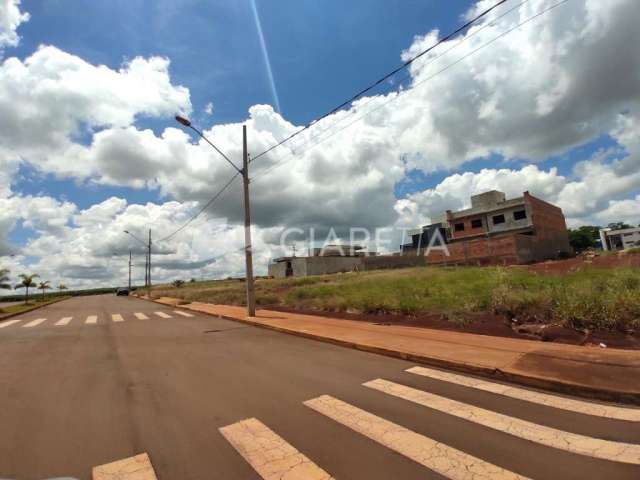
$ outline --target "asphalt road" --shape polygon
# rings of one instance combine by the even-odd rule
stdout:
[[[546,427],[599,439],[640,445],[640,422],[610,419],[533,403],[404,372],[412,363],[309,340],[207,316],[182,317],[169,308],[133,298],[98,296],[70,299],[27,314],[3,328],[0,322],[0,478],[37,479],[68,476],[80,479],[91,479],[91,467],[148,451],[160,480],[218,479],[254,479],[261,478],[218,429],[252,417],[260,421],[316,465],[339,479],[404,479],[445,478],[399,452],[402,443],[383,445],[302,403],[325,394],[457,450],[526,477],[548,479],[640,479],[640,465],[574,453],[562,448],[554,448],[363,386],[364,382],[379,378]],[[138,312],[150,318],[142,320],[134,316]],[[172,318],[162,318],[154,312],[161,312]]]

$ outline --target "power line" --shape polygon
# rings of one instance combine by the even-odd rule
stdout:
[[[397,82],[401,85],[406,80],[427,67],[471,38],[478,34],[486,28],[495,24],[495,22],[501,19],[521,6],[530,0],[523,0],[515,5],[491,21],[487,23],[475,31],[465,36],[457,43],[445,51],[430,59],[430,61],[420,66],[417,72],[407,74]],[[300,149],[310,144],[314,138],[309,138],[297,148],[293,147],[288,153],[269,168],[262,172],[260,172],[253,178],[258,178],[264,174],[265,175],[276,168],[278,163],[283,163],[284,158],[294,155],[297,151],[302,153],[309,149]],[[354,108],[348,113],[355,115],[362,109],[378,98],[376,97],[370,97],[363,103],[358,105],[358,109]],[[336,126],[341,124],[349,118],[343,117],[335,122],[319,134],[316,139]],[[376,110],[374,109],[365,114],[363,117]],[[394,85],[389,85],[388,90],[394,88]]]
[[[446,71],[481,50],[492,44],[496,41],[553,9],[569,1],[570,0],[564,0],[552,5],[501,33],[495,37],[443,68],[426,78],[418,82],[413,84],[411,90],[402,90],[396,95],[359,116],[342,128],[335,130],[328,135],[298,153],[303,153],[319,145],[330,138],[353,125],[367,116],[394,101],[398,99],[401,95],[415,92],[417,87],[423,84]],[[256,180],[266,175],[280,166],[285,162],[286,157],[293,157],[293,152],[283,157],[269,168],[261,172],[252,179]],[[335,123],[338,124],[345,120],[343,119]]]
[[[448,34],[430,47],[424,50],[405,62],[401,65],[374,82],[354,95],[350,98],[328,112],[313,120],[300,129],[266,150],[253,157],[252,161],[254,161],[295,137],[309,128],[314,124],[338,111],[356,100],[366,93],[370,91],[390,78],[398,72],[408,67],[416,60],[428,53],[435,48],[466,29],[498,7],[509,0],[499,0],[498,2],[481,13],[454,31]]]
[[[226,191],[233,182],[240,174],[240,172],[236,172],[229,180],[208,202],[194,215],[186,222],[170,234],[164,237],[156,242],[162,242],[170,239],[183,230],[188,226],[206,210]]]

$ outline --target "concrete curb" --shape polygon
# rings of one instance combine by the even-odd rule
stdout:
[[[448,360],[362,344],[352,342],[299,331],[230,316],[210,313],[199,310],[188,308],[188,304],[172,306],[153,299],[137,297],[151,302],[174,308],[180,308],[205,315],[237,322],[287,334],[381,355],[397,358],[425,365],[476,375],[492,380],[502,381],[559,393],[591,399],[636,405],[640,405],[640,394],[631,392],[606,389],[600,389],[576,383],[506,371],[500,369],[462,362],[455,362]]]
[[[4,321],[24,314],[29,313],[38,309],[46,307],[60,302],[71,298],[73,297],[64,297],[48,303],[41,305],[36,305],[31,308],[24,310],[20,312],[8,314],[5,316],[0,316],[0,323]]]

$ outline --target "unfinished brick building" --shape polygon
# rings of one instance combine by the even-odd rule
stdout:
[[[500,264],[521,264],[556,258],[571,253],[564,215],[560,208],[537,198],[526,192],[520,197],[507,200],[504,193],[495,190],[471,197],[471,208],[455,212],[446,211],[446,219],[448,256],[441,250],[432,250],[427,253],[427,264],[473,264],[477,265]]]

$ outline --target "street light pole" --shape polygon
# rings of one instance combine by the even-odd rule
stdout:
[[[186,127],[190,128],[194,131],[223,157],[243,178],[243,199],[244,207],[245,239],[246,280],[247,310],[248,316],[255,317],[255,290],[253,272],[250,205],[248,164],[249,163],[248,154],[246,125],[243,125],[243,168],[240,169],[198,129],[192,125],[191,121],[186,118],[179,116],[175,116],[176,121]]]
[[[131,291],[131,283],[132,263],[132,251],[130,250],[129,254],[128,273],[128,287],[130,293]]]
[[[132,233],[127,230],[124,230],[124,233],[130,236],[143,245],[147,251],[145,257],[145,286],[148,290],[148,294],[150,295],[151,279],[151,244],[152,246],[151,237],[151,229],[149,229],[149,236],[148,243],[145,242]],[[130,252],[130,264],[131,262],[131,250]]]
[[[245,249],[246,271],[246,279],[247,311],[249,317],[255,317],[255,296],[253,272],[252,250],[250,200],[249,191],[248,157],[247,140],[247,134],[246,125],[243,125],[243,167],[242,171],[243,183],[243,196],[245,224]]]
[[[149,229],[148,248],[148,285],[147,287],[148,297],[151,298],[151,249],[152,245],[151,234],[151,229]]]

